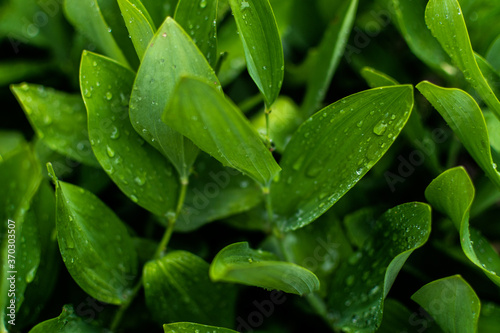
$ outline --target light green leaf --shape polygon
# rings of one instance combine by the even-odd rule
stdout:
[[[145,266],[143,275],[146,299],[146,303],[158,322],[174,322],[190,320],[209,325],[232,326],[233,322],[236,296],[236,289],[232,286],[211,282],[208,275],[209,264],[199,257],[186,251],[175,251],[167,254],[163,258],[148,262]]]
[[[267,186],[280,170],[272,155],[267,149],[258,134],[241,112],[232,102],[225,98],[223,94],[210,84],[197,79],[185,77],[181,79],[168,107],[163,116],[163,121],[190,139],[201,149],[210,154],[224,165],[234,168],[248,175],[263,186]],[[192,96],[199,96],[193,99]]]
[[[422,203],[407,203],[389,210],[378,219],[373,235],[365,242],[363,248],[342,264],[333,277],[332,286],[328,300],[330,323],[335,328],[350,332],[373,332],[381,325],[384,301],[395,279],[405,262],[412,252],[423,245],[429,237],[431,225],[431,207]]]
[[[194,332],[199,333],[237,333],[236,331],[229,329],[219,327],[209,326],[198,324],[184,322],[186,323],[181,323],[165,324],[163,327],[165,333],[190,333]]]
[[[488,83],[492,90],[498,98],[500,95],[500,76],[497,72],[487,60],[480,55],[476,53],[474,53],[475,58],[478,65],[484,77]]]
[[[453,276],[437,280],[427,284],[418,290],[411,298],[421,306],[433,317],[445,333],[469,333],[477,331],[478,320],[481,306],[480,301],[473,289],[460,275]]]
[[[278,96],[281,89],[284,73],[284,58],[282,44],[274,14],[268,0],[253,0],[249,1],[233,0],[228,0],[236,22],[244,50],[248,71],[250,75],[263,95],[266,102],[267,107],[270,107]]]
[[[45,321],[40,323],[28,332],[31,333],[45,333],[49,332],[68,333],[104,333],[105,330],[87,322],[88,319],[84,319],[76,315],[72,306],[70,305],[65,305],[60,316]]]
[[[156,30],[156,27],[146,8],[144,6],[140,0],[118,0],[118,4],[125,23],[132,40],[135,50],[140,60],[143,56]]]
[[[493,113],[488,111],[483,111],[483,113],[487,127],[490,141],[490,144],[492,148],[496,153],[500,153],[500,121],[499,119],[495,117]]]
[[[497,170],[492,158],[489,142],[488,130],[481,110],[474,99],[464,91],[453,88],[442,88],[426,81],[417,84],[417,88],[437,110],[446,121],[461,141],[469,153],[488,176],[490,180],[500,187],[500,175]]]
[[[17,85],[12,85],[11,89],[18,100],[37,135],[52,149],[79,162],[92,166],[100,167],[92,151],[88,137],[87,122],[84,105],[80,95],[72,95],[39,85],[29,84],[24,83]],[[85,92],[85,94],[91,94],[91,90]]]
[[[246,65],[245,54],[236,24],[235,20],[224,20],[218,28],[217,35],[217,53],[226,55],[217,72],[219,80],[224,87],[235,79],[244,70]]]
[[[17,150],[23,146],[26,142],[22,133],[21,132],[4,130],[0,130],[0,162],[8,158],[11,154],[15,154]]]
[[[217,61],[217,49],[216,26],[218,4],[218,0],[202,0],[198,1],[186,0],[180,0],[177,5],[174,18],[189,34],[209,63],[214,68]]]
[[[136,133],[129,120],[128,103],[134,79],[134,73],[112,60],[96,54],[85,51],[82,57],[80,72],[80,85],[83,92],[93,88],[92,96],[83,95],[88,114],[89,134],[93,149],[96,156],[105,171],[118,186],[130,199],[146,209],[157,215],[164,216],[169,212],[175,209],[178,187],[177,178],[173,173],[172,167],[164,157],[152,147],[144,143],[143,139]]]
[[[186,180],[190,169],[198,153],[197,147],[191,142],[162,121],[161,116],[173,95],[177,83],[181,76],[190,75],[206,79],[219,87],[219,83],[211,67],[193,42],[186,33],[172,18],[168,17],[156,33],[145,53],[135,81],[130,100],[130,115],[131,123],[139,134],[171,161],[181,177]]]
[[[409,84],[368,90],[347,97],[323,109],[307,120],[295,133],[285,151],[280,163],[283,170],[278,181],[272,184],[271,193],[276,222],[279,228],[284,231],[297,229],[310,223],[327,210],[361,179],[386,152],[399,134],[408,119],[413,106],[413,89]]]
[[[306,93],[303,103],[301,107],[304,115],[308,117],[318,110],[326,94],[334,74],[344,54],[348,39],[353,26],[358,4],[358,0],[352,0],[343,2],[342,6],[338,11],[336,19],[330,24],[324,33],[322,40],[316,52],[311,70],[308,74]]]
[[[111,33],[111,29],[105,20],[102,13],[97,0],[64,0],[64,7],[65,13],[68,19],[75,27],[79,31],[92,41],[109,56],[128,67],[130,66],[122,51]]]
[[[487,105],[492,109],[496,116],[500,118],[500,103],[482,73],[475,59],[464,18],[458,0],[429,0],[425,13],[425,20],[432,33],[440,43],[451,58],[456,66],[462,71],[467,80],[478,93]]]
[[[460,240],[462,248],[467,257],[495,283],[500,287],[500,257],[484,237],[476,230],[469,227],[469,214],[475,193],[474,187],[466,171],[461,167],[457,167],[446,171],[432,181],[425,191],[425,195],[427,199],[433,207],[447,215],[452,221],[457,229],[460,233]]]
[[[231,168],[224,167],[216,160],[210,157],[206,154],[201,154],[193,167],[193,171],[183,207],[175,225],[175,230],[184,232],[194,230],[207,223],[225,218],[251,209],[262,201],[261,188],[247,176],[242,175],[239,171]]]
[[[290,293],[301,295],[307,294],[319,289],[319,280],[312,272],[302,267],[292,263],[280,261],[273,253],[257,250],[252,250],[247,242],[241,242],[229,245],[220,251],[216,256],[210,266],[210,278],[215,281],[221,281],[237,283],[269,289],[275,289]]]
[[[129,235],[123,222],[98,198],[92,193],[77,186],[54,179],[56,186],[56,219],[57,237],[61,254],[67,269],[77,284],[92,297],[102,302],[114,304],[122,304],[130,295],[137,272],[137,256],[132,239]],[[49,163],[49,172],[54,177],[53,172]]]

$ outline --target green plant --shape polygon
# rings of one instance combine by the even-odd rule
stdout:
[[[7,54],[0,59],[0,86],[6,109],[16,110],[0,132],[1,221],[0,332],[8,332],[180,332],[374,332],[497,332],[500,328],[500,232],[499,217],[500,85],[500,4],[495,0],[380,0],[372,2],[314,0],[141,0],[11,0],[0,4],[0,41]],[[30,125],[22,118],[11,93],[16,97]],[[389,75],[417,85],[401,84]],[[431,233],[431,207],[435,210]],[[15,83],[27,79],[38,83]]]

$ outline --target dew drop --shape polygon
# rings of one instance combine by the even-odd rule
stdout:
[[[106,148],[108,156],[111,157],[111,158],[115,156],[115,153],[113,149],[109,146],[106,147]]]
[[[207,1],[205,0],[201,0],[199,5],[201,9],[202,8],[206,8],[207,4]]]
[[[110,136],[111,139],[118,139],[120,134],[118,128],[115,126],[113,126],[111,135]]]
[[[138,201],[138,199],[135,195],[131,195],[130,198],[133,202],[137,203]]]
[[[387,127],[387,124],[383,121],[381,121],[377,123],[373,129],[373,133],[380,136],[384,133]]]
[[[113,96],[111,92],[107,91],[109,92],[106,92],[106,98],[107,100],[111,100]]]
[[[143,178],[138,176],[134,178],[134,182],[140,186],[144,185],[146,181],[145,178]]]

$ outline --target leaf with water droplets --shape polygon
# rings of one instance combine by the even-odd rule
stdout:
[[[235,331],[230,329],[219,327],[209,326],[193,323],[184,322],[182,323],[165,324],[163,327],[165,333],[194,333],[192,332],[199,333],[238,333]]]
[[[348,261],[344,261],[334,275],[327,301],[330,318],[336,318],[330,323],[334,328],[346,331],[375,331],[381,324],[383,312],[383,303],[397,275],[407,259],[416,249],[424,245],[430,235],[431,221],[431,210],[429,205],[421,203],[407,203],[388,210],[376,222],[374,231],[364,243],[363,248],[353,255]]]
[[[214,67],[217,61],[216,21],[217,17],[218,0],[180,0],[177,5],[174,18],[184,29],[189,34],[211,66]]]
[[[88,114],[89,132],[92,148],[103,169],[122,191],[133,201],[155,214],[162,216],[175,209],[178,186],[177,178],[169,162],[157,151],[152,147],[144,143],[141,137],[135,131],[129,120],[128,103],[134,79],[134,73],[109,58],[85,51],[81,59],[80,78],[81,91],[85,91],[91,86],[96,86],[96,82],[100,82],[102,87],[95,88],[92,99],[83,95]]]
[[[188,139],[184,137],[161,120],[161,115],[172,97],[177,83],[182,76],[191,75],[206,79],[218,88],[219,83],[213,70],[192,40],[176,21],[168,17],[150,42],[138,71],[130,99],[130,115],[131,123],[139,134],[150,144],[157,149],[170,160],[182,178],[187,179],[192,165],[198,153],[197,147]]]
[[[446,171],[432,181],[425,191],[425,195],[428,201],[439,211],[447,215],[452,221],[459,232],[462,249],[468,258],[492,280],[496,284],[500,287],[500,257],[495,251],[488,241],[480,232],[473,228],[469,227],[469,215],[471,206],[474,200],[475,190],[472,182],[464,168],[458,167]]]
[[[448,277],[433,281],[425,285],[410,297],[421,306],[436,322],[444,332],[457,333],[466,333],[477,332],[478,320],[480,312],[481,304],[480,300],[471,286],[459,275]]]
[[[277,25],[272,8],[268,0],[254,0],[250,1],[240,0],[228,0],[236,22],[245,53],[248,71],[250,75],[263,95],[268,107],[270,107],[278,96],[280,91],[284,75],[284,60],[282,44]]]
[[[161,323],[168,322],[180,322],[190,320],[209,325],[232,326],[234,318],[236,295],[236,287],[212,282],[208,277],[209,264],[199,257],[186,251],[174,251],[159,259],[149,262],[144,266],[143,278],[147,305],[155,318]]]
[[[213,260],[210,266],[210,278],[215,281],[221,281],[237,283],[269,289],[275,289],[290,293],[301,295],[307,294],[319,289],[320,283],[315,274],[308,270],[296,264],[281,261],[272,253],[259,250],[252,250],[247,242],[241,242],[229,245],[222,249]]]
[[[368,90],[349,96],[319,111],[305,122],[293,136],[284,153],[280,163],[283,170],[278,181],[272,183],[271,194],[276,223],[281,230],[291,230],[300,228],[310,223],[327,210],[336,202],[366,174],[385,153],[399,134],[408,119],[413,106],[413,89],[409,84]]]
[[[76,315],[72,306],[70,305],[64,305],[62,312],[58,317],[52,319],[46,320],[38,324],[29,331],[29,333],[44,333],[48,332],[69,333],[104,333],[104,330],[98,326],[89,322],[89,318],[83,318]]]
[[[500,176],[492,157],[488,129],[482,112],[476,101],[468,94],[460,89],[452,88],[443,88],[426,81],[417,84],[417,88],[437,110],[449,125],[470,154],[493,183],[500,187]]]
[[[411,312],[407,307],[395,299],[387,298],[384,303],[383,318],[381,326],[377,329],[377,333],[392,333],[397,332],[401,333],[406,332],[418,332],[420,329],[423,333],[423,328],[425,328],[425,332],[430,333],[443,333],[434,322],[427,320],[426,314],[424,313]]]
[[[18,100],[37,135],[53,150],[61,154],[69,157],[79,162],[92,166],[100,167],[92,151],[88,137],[87,122],[84,105],[80,95],[74,95],[38,85],[22,83],[17,85],[12,85],[11,89]],[[84,93],[89,95],[94,88],[93,87]]]
[[[82,289],[92,297],[102,302],[114,304],[121,304],[127,300],[131,293],[138,269],[137,254],[132,240],[123,222],[116,216],[114,212],[92,193],[80,187],[54,179],[56,186],[56,219],[57,237],[62,258],[71,276]]]
[[[271,181],[279,172],[280,168],[269,151],[265,146],[258,134],[238,108],[218,90],[209,83],[193,78],[184,77],[180,81],[169,106],[165,110],[163,117],[164,122],[190,139],[201,149],[210,154],[224,165],[234,168],[248,175],[263,186],[268,186]]]
[[[484,76],[476,61],[465,22],[463,13],[458,0],[430,0],[427,5],[425,13],[425,18],[427,25],[436,39],[437,39],[456,65],[463,73],[467,80],[478,93],[484,101],[492,110],[500,120],[500,103]]]
[[[146,8],[144,6],[140,0],[118,0],[118,3],[129,34],[139,59],[141,60],[156,30],[156,27]]]

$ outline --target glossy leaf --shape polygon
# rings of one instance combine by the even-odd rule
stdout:
[[[342,6],[338,12],[336,20],[330,23],[329,27],[325,30],[323,38],[316,52],[315,58],[313,62],[313,67],[308,75],[306,94],[302,106],[303,114],[307,117],[311,115],[319,109],[328,89],[334,74],[344,54],[350,33],[353,27],[359,0],[351,0],[349,1],[344,1]]]
[[[214,68],[217,61],[217,49],[216,26],[218,4],[218,0],[205,0],[201,1],[184,0],[180,0],[177,5],[174,18],[184,29],[190,36],[196,44],[211,66]]]
[[[156,30],[156,27],[149,13],[140,0],[118,0],[118,4],[125,23],[132,40],[135,50],[140,60],[143,56]]]
[[[110,57],[118,61],[128,67],[129,65],[128,61],[111,33],[111,29],[105,20],[102,13],[97,0],[64,0],[64,9],[68,19],[76,28],[78,30],[91,40]]]
[[[482,111],[473,98],[465,92],[461,90],[453,88],[442,88],[425,81],[418,84],[417,88],[437,110],[450,126],[461,141],[469,153],[488,176],[490,180],[500,187],[500,176],[493,161],[489,144],[489,138],[488,131]]]
[[[190,333],[194,332],[201,333],[236,333],[236,331],[229,329],[219,327],[209,326],[198,324],[185,322],[181,323],[166,324],[163,328],[165,333]]]
[[[246,66],[245,53],[237,28],[235,20],[224,20],[217,30],[217,46],[219,54],[224,54],[225,58],[220,65],[220,67],[217,72],[218,73],[218,77],[222,85],[225,86],[232,82],[235,78],[243,72]]]
[[[85,112],[85,108],[80,95],[72,95],[49,88],[43,86],[23,83],[23,84],[10,86],[12,90],[19,102],[37,134],[50,148],[79,162],[98,167],[99,165],[92,151],[88,137],[87,122]],[[85,94],[92,94],[89,89]]]
[[[279,259],[272,253],[259,250],[252,250],[247,242],[241,242],[228,245],[218,253],[210,265],[210,278],[215,281],[221,281],[237,283],[269,289],[275,289],[290,293],[301,295],[307,294],[319,289],[319,280],[312,272],[302,267],[292,263],[279,261]]]
[[[425,16],[426,22],[433,34],[451,58],[456,66],[461,70],[467,80],[478,93],[484,101],[500,119],[500,103],[482,73],[475,59],[464,18],[458,0],[430,0],[425,11]]]
[[[190,139],[201,149],[220,161],[223,165],[232,167],[248,175],[263,186],[267,186],[280,170],[272,155],[267,149],[258,134],[241,112],[232,102],[225,98],[223,94],[210,84],[197,79],[185,77],[181,79],[168,107],[163,115],[163,121]],[[192,98],[192,96],[199,96],[199,98]]]
[[[224,167],[216,160],[203,153],[197,160],[193,167],[193,171],[183,207],[175,225],[175,229],[179,231],[192,231],[207,223],[225,218],[251,209],[262,201],[261,188],[247,176],[242,175],[239,171],[231,168]]]
[[[457,333],[468,333],[477,331],[477,327],[481,304],[479,299],[470,285],[459,275],[453,276],[437,280],[427,284],[418,290],[411,298],[421,306],[433,317],[444,332]]]
[[[500,76],[497,72],[488,61],[479,54],[475,53],[474,55],[477,63],[484,77],[488,83],[494,93],[499,99],[500,93]]]
[[[191,75],[206,79],[219,87],[218,81],[211,67],[193,42],[186,33],[172,18],[168,17],[156,33],[145,53],[135,81],[130,100],[130,115],[131,123],[139,134],[171,161],[181,177],[187,179],[191,167],[199,151],[194,144],[167,125],[161,121],[161,115],[172,97],[177,83],[182,76]]]
[[[467,257],[495,283],[500,287],[500,257],[484,237],[476,230],[469,227],[469,214],[475,193],[474,187],[466,171],[461,167],[457,167],[446,171],[432,181],[425,191],[425,195],[427,199],[433,207],[447,215],[452,221],[457,229],[460,233],[460,240],[462,248]]]
[[[77,186],[56,180],[56,217],[57,237],[61,254],[67,269],[77,284],[92,297],[102,302],[114,304],[122,304],[130,295],[132,286],[137,274],[137,256],[132,239],[129,235],[125,226],[109,207],[93,194]]]
[[[228,0],[236,22],[245,53],[248,72],[264,96],[267,107],[270,107],[278,96],[281,89],[284,73],[284,58],[282,44],[274,14],[268,0],[254,0],[250,1]]]
[[[384,154],[399,134],[408,119],[413,106],[413,88],[407,85],[368,90],[347,97],[323,109],[307,120],[295,133],[285,151],[280,163],[283,170],[278,182],[272,184],[271,193],[276,222],[279,228],[284,231],[297,229],[310,223],[327,210],[363,177]]]
[[[44,333],[48,332],[71,333],[104,333],[104,329],[102,329],[95,325],[87,323],[88,319],[81,318],[76,315],[72,306],[66,305],[63,307],[62,314],[55,318],[51,319],[45,321],[40,323],[28,332],[31,333]]]
[[[208,275],[209,264],[199,257],[186,251],[174,251],[167,254],[163,258],[148,262],[145,266],[143,275],[146,299],[146,303],[156,319],[161,323],[191,320],[204,324],[226,326],[233,325],[236,294],[236,289],[232,286],[211,282]]]
[[[164,216],[169,212],[175,209],[178,187],[177,178],[173,173],[172,167],[164,157],[152,147],[144,143],[143,139],[136,133],[129,120],[128,107],[128,102],[134,79],[134,73],[112,60],[90,52],[84,52],[81,63],[80,74],[81,91],[88,91],[93,87],[92,96],[83,95],[88,114],[89,134],[94,152],[103,169],[125,194],[133,201],[157,215]]]
[[[328,307],[330,322],[334,328],[346,331],[374,331],[381,324],[383,311],[383,303],[395,279],[405,262],[412,252],[423,245],[429,237],[431,224],[431,207],[422,203],[407,203],[389,210],[378,219],[374,233],[365,243],[362,249],[354,254],[345,262],[341,266],[333,278],[331,291],[328,300]]]

